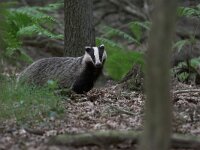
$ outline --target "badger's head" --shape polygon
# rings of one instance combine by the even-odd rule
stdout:
[[[85,53],[83,59],[83,63],[90,65],[91,65],[96,68],[102,68],[107,57],[107,56],[104,45],[100,45],[99,47],[88,47],[90,46],[85,47]]]

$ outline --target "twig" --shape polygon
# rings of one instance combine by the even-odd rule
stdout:
[[[121,109],[121,108],[111,105],[109,106],[112,108],[113,108],[119,112],[123,114],[126,114],[132,116],[134,116],[137,115],[129,111]]]
[[[41,135],[41,136],[45,134],[45,131],[36,129],[24,128],[25,131],[29,133],[37,135]]]
[[[200,92],[200,89],[187,89],[183,90],[177,90],[172,93],[175,94],[187,93],[194,92],[192,93],[196,92]]]
[[[122,10],[130,14],[131,15],[136,16],[141,19],[144,20],[148,19],[147,18],[145,14],[140,10],[137,8],[139,7],[137,7],[132,4],[131,7],[127,5],[122,7]],[[121,8],[121,5],[118,1],[114,0],[109,0],[109,2],[116,6]]]
[[[101,22],[103,20],[107,17],[112,14],[114,14],[118,11],[114,10],[112,11],[104,13],[100,18],[99,18],[95,24],[95,26],[99,25]]]

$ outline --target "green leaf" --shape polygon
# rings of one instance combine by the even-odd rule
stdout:
[[[21,7],[5,8],[3,12],[2,12],[5,18],[3,24],[4,22],[3,31],[0,27],[0,30],[3,34],[3,42],[5,42],[5,47],[3,50],[2,55],[6,56],[7,60],[8,59],[16,60],[15,59],[13,55],[14,54],[16,50],[20,50],[22,45],[22,38],[20,37],[29,36],[33,36],[37,35],[42,36],[46,36],[51,38],[60,39],[64,39],[63,35],[57,34],[52,32],[52,28],[55,23],[60,23],[56,21],[54,17],[50,16],[47,12],[51,12],[59,8],[64,4],[60,3],[57,3],[55,4],[50,4],[46,6],[38,7],[37,6],[31,7],[25,6],[27,7]],[[31,58],[25,53],[21,53],[22,56],[17,57],[22,60],[26,60],[31,63]]]
[[[33,61],[34,60],[21,49],[20,52],[20,54],[18,58],[17,59],[25,62],[32,63]]]
[[[200,4],[199,4],[196,6],[199,11],[200,9]]]
[[[17,33],[17,36],[21,37],[26,36],[41,35],[46,36],[52,38],[58,39],[62,39],[64,37],[61,35],[56,35],[41,27],[37,25],[33,24],[33,25],[21,28],[19,30]]]
[[[36,22],[40,21],[41,22],[46,22],[50,23],[55,22],[55,19],[52,17],[40,11],[39,11],[33,7],[20,7],[22,8],[15,9],[11,9],[11,12],[17,14],[25,15],[31,17],[32,20]]]
[[[144,62],[143,53],[135,51],[128,50],[123,46],[122,46],[118,43],[116,43],[110,40],[108,40],[104,38],[97,38],[96,41],[97,41],[97,45],[99,45],[103,43],[105,46],[108,57],[106,61],[105,68],[106,71],[113,79],[118,80],[122,79],[128,72],[132,67],[135,64],[139,64],[143,66],[144,64]]]
[[[189,75],[187,72],[183,72],[183,73],[178,74],[178,76],[177,76],[180,81],[183,82],[184,82],[188,79]]]
[[[49,4],[44,7],[35,7],[35,9],[42,11],[46,11],[51,12],[56,10],[64,6],[64,3],[62,2],[58,3],[60,2],[52,4]]]
[[[97,45],[101,45],[103,43],[115,48],[121,49],[125,48],[119,43],[116,43],[113,41],[105,38],[99,37],[96,38]]]
[[[200,11],[194,8],[188,7],[179,7],[177,10],[178,17],[179,16],[188,16],[186,17],[199,16],[200,15]]]
[[[141,26],[137,25],[139,24],[134,23],[132,24],[131,24],[130,28],[131,30],[134,34],[138,42],[139,40],[140,42],[142,35],[142,30]]]
[[[147,21],[142,22],[136,21],[129,23],[129,26],[136,25],[141,27],[142,28],[147,29],[145,30],[150,30],[151,24],[151,22]]]
[[[122,30],[111,28],[113,27],[104,26],[104,28],[102,29],[105,34],[102,36],[109,38],[114,36],[118,36],[123,38],[129,41],[130,42],[136,43],[137,44],[141,44],[139,42],[130,35],[125,32],[121,31]]]
[[[190,43],[190,40],[188,39],[184,40],[180,40],[176,42],[173,46],[173,48],[177,48],[177,51],[180,52],[184,46]]]
[[[200,57],[196,58],[194,58],[190,60],[191,65],[194,69],[195,68],[199,67],[200,63]]]
[[[150,30],[151,23],[148,21],[143,22],[135,21],[130,23],[129,22],[129,26],[131,30],[135,36],[138,42],[139,40],[140,42],[142,35],[142,33],[144,29],[146,30]]]

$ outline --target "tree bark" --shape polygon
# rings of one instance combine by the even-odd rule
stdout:
[[[95,33],[93,23],[93,14],[92,10],[93,6],[93,1],[91,0],[65,0],[64,8],[65,12],[65,44],[64,49],[66,57],[67,56],[74,56],[72,57],[83,55],[85,49],[83,48],[86,46],[94,46],[95,44]]]
[[[152,27],[149,38],[149,42],[147,54],[146,71],[146,88],[147,100],[145,105],[146,111],[145,125],[144,134],[140,146],[140,150],[168,150],[170,142],[171,126],[171,113],[170,90],[170,78],[169,73],[171,48],[173,35],[175,31],[176,7],[176,0],[154,0],[155,9],[153,15],[153,22]]]
[[[5,20],[4,15],[6,14],[5,11],[5,6],[2,4],[0,4],[0,76],[3,72],[3,68],[2,66],[3,60],[3,56],[5,52],[5,44],[4,39],[3,41],[5,35],[4,34],[5,29],[6,31],[5,26]]]

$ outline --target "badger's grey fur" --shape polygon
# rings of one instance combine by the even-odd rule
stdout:
[[[29,66],[19,75],[18,82],[25,83],[27,83],[37,85],[42,85],[46,84],[48,80],[53,80],[57,81],[59,88],[70,88],[77,93],[82,93],[87,92],[92,88],[93,88],[94,83],[100,75],[102,72],[103,66],[107,56],[103,45],[102,45],[98,47],[86,47],[85,49],[85,53],[83,56],[79,57],[56,57],[40,59]]]

